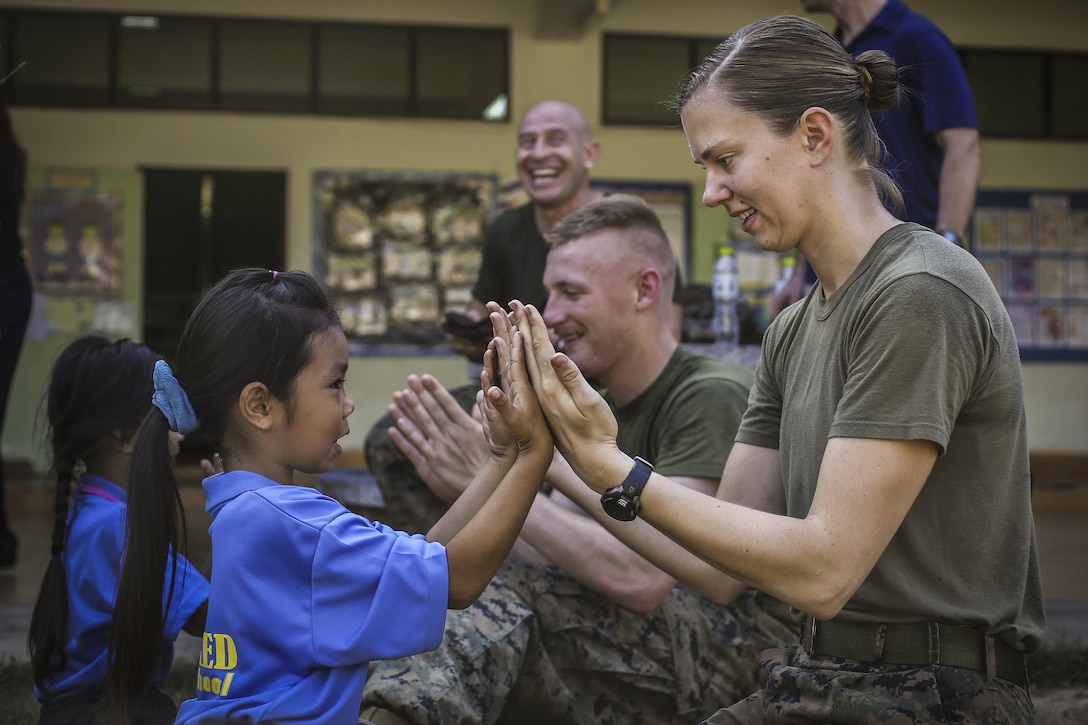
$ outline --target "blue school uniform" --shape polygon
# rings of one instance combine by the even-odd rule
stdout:
[[[109,633],[113,613],[125,539],[126,515],[126,491],[102,477],[83,474],[74,489],[67,525],[67,539],[62,556],[68,587],[68,613],[64,668],[47,676],[45,693],[35,688],[35,695],[41,703],[54,702],[68,697],[101,693],[106,676]],[[184,557],[179,556],[174,594],[163,634],[164,641],[158,666],[151,683],[160,682],[169,671],[173,660],[173,643],[184,624],[208,597],[209,583]],[[167,583],[171,573],[167,567]]]
[[[445,548],[356,515],[332,499],[306,487],[282,485],[252,472],[232,471],[204,480],[208,510],[212,516],[213,581],[195,698],[182,703],[176,723],[269,722],[356,723],[369,661],[413,654],[435,648],[443,637],[449,586]]]

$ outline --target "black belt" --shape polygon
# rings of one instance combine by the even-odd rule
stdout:
[[[1024,654],[1001,640],[970,627],[929,621],[906,624],[876,624],[835,620],[819,621],[807,616],[802,623],[800,643],[809,654],[849,659],[872,665],[904,665],[920,667],[935,665],[964,668],[986,673],[988,678],[997,677],[1027,688],[1027,678]]]

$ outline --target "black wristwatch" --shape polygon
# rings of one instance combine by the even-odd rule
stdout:
[[[631,521],[637,517],[640,507],[640,496],[653,470],[653,465],[636,455],[634,459],[634,467],[622,483],[607,490],[601,497],[601,503],[605,512],[613,518],[622,521]]]
[[[962,247],[964,246],[962,237],[956,231],[948,229],[938,231],[939,234],[958,246]]]

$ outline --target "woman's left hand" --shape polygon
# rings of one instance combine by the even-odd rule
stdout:
[[[601,493],[621,481],[630,467],[630,459],[618,449],[616,441],[618,429],[614,415],[605,400],[589,384],[576,366],[566,355],[556,352],[549,336],[547,327],[535,307],[514,301],[511,306],[519,330],[527,339],[527,354],[525,362],[532,385],[549,424],[556,447],[587,485]]]

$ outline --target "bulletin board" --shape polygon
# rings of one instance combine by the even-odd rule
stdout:
[[[328,290],[341,315],[343,326],[352,346],[367,355],[449,353],[439,324],[444,310],[463,310],[469,301],[482,255],[484,231],[496,208],[497,179],[486,175],[447,175],[360,171],[319,171],[314,173],[315,245],[315,274]]]
[[[979,191],[977,196],[972,233],[972,251],[985,268],[1006,305],[1016,333],[1022,360],[1088,361],[1088,193],[1043,191]]]

